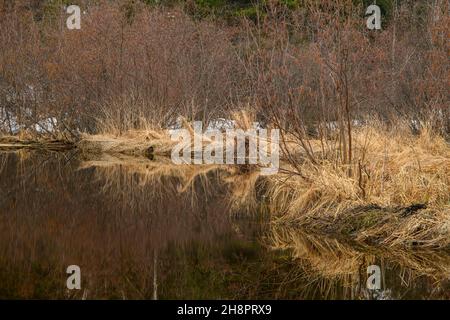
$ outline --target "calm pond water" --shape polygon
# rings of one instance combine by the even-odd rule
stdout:
[[[284,229],[268,222],[263,210],[235,210],[230,201],[230,185],[221,182],[224,174],[217,171],[210,171],[200,175],[190,174],[179,175],[144,159],[134,164],[118,159],[84,162],[77,153],[55,154],[22,151],[18,153],[0,153],[0,298],[81,299],[218,299],[450,299],[450,254],[441,252],[397,252],[351,244],[293,229]],[[67,290],[66,285],[66,267],[77,264],[81,268],[82,290]],[[366,288],[368,265],[379,265],[381,272],[381,290],[372,291]]]

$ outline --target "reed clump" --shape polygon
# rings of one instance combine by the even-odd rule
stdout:
[[[128,131],[121,135],[109,134],[84,135],[77,145],[81,152],[85,154],[119,154],[141,156],[154,154],[163,155],[169,155],[174,142],[171,141],[169,136],[163,130],[135,130],[133,131]]]
[[[450,243],[450,148],[448,142],[442,137],[425,128],[417,135],[406,129],[389,130],[380,126],[372,125],[353,130],[354,148],[354,162],[344,164],[339,158],[339,148],[331,149],[326,154],[321,151],[314,153],[314,163],[304,156],[302,161],[297,161],[295,166],[288,167],[287,173],[271,177],[269,191],[271,201],[272,211],[281,216],[279,221],[308,226],[322,231],[344,233],[358,240],[390,246],[403,245],[411,245],[427,247],[448,247]]]

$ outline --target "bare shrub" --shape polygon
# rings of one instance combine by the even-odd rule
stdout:
[[[66,15],[62,9],[56,12],[56,19],[51,23],[37,21],[29,7],[19,5],[27,1],[17,1],[15,5],[2,11],[1,27],[3,31],[0,40],[0,62],[2,99],[2,110],[8,110],[24,128],[28,129],[43,117],[56,117],[60,130],[66,127],[94,132],[97,118],[105,114],[122,112],[127,113],[127,120],[141,116],[161,120],[160,115],[166,115],[166,121],[159,122],[161,126],[175,120],[178,115],[205,120],[223,113],[232,93],[238,90],[239,73],[230,41],[230,32],[208,22],[196,22],[178,9],[151,9],[141,4],[131,4],[124,0],[114,4],[103,2],[88,7],[82,18],[82,29],[73,31],[64,27]],[[116,105],[125,101],[125,105]],[[110,110],[115,107],[122,110]]]

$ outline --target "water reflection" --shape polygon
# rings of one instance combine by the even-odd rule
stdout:
[[[434,298],[449,299],[449,255],[444,253],[398,253],[361,247],[288,229],[277,229],[268,223],[257,203],[258,196],[251,187],[258,179],[250,173],[207,166],[176,168],[162,161],[154,162],[144,159],[113,158],[85,159],[74,153],[58,154],[20,153],[0,154],[0,298],[65,298],[168,299],[174,298],[197,299],[213,298],[239,299],[365,299],[375,297],[365,287],[367,265],[375,263],[382,266],[383,284],[381,292],[376,293],[378,298]],[[65,268],[72,264],[80,265],[82,274],[82,290],[67,291]]]
[[[297,276],[309,281],[313,291],[321,288],[320,297],[335,299],[450,299],[450,256],[447,252],[419,251],[412,251],[389,248],[377,248],[358,243],[348,243],[342,239],[328,238],[322,235],[309,234],[303,231],[286,226],[282,227],[272,226],[268,243],[273,249],[289,251],[292,259],[297,262]],[[377,290],[367,290],[368,267],[374,265],[380,267],[380,280],[381,288]]]

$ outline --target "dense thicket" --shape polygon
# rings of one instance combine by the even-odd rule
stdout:
[[[246,108],[257,114],[258,119],[274,121],[283,127],[310,128],[320,123],[375,117],[394,124],[399,117],[411,121],[413,127],[426,122],[439,131],[449,133],[448,63],[448,5],[446,1],[378,0],[383,12],[383,31],[371,31],[366,28],[365,7],[370,1],[343,0],[339,1],[212,1],[136,1],[128,0],[114,1],[92,0],[66,1],[0,0],[0,130],[4,133],[37,130],[49,121],[60,131],[96,131],[97,120],[107,117],[125,129],[139,126],[139,118],[145,118],[156,126],[165,126],[174,122],[178,116],[207,121],[214,118],[227,116],[230,110]],[[81,30],[68,30],[65,25],[68,15],[62,6],[79,3],[83,11]]]

